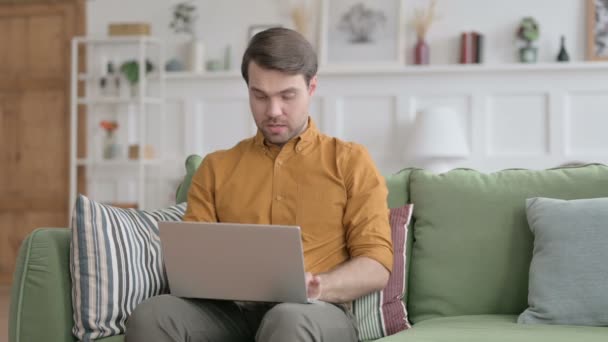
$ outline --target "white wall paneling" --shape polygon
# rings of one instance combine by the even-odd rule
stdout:
[[[488,157],[511,156],[531,157],[546,155],[549,151],[548,142],[549,136],[548,131],[549,127],[548,98],[547,94],[523,93],[525,94],[498,94],[487,97],[486,122],[486,129],[487,153]]]
[[[311,115],[323,132],[343,139],[356,141],[366,146],[382,172],[389,173],[418,163],[407,152],[409,129],[418,112],[431,105],[448,105],[461,115],[472,154],[455,165],[489,171],[512,167],[545,168],[576,160],[607,162],[608,154],[604,153],[608,140],[600,131],[608,122],[608,63],[575,63],[568,64],[511,65],[499,66],[444,66],[421,68],[320,69],[319,86],[311,107]],[[203,142],[196,152],[203,155],[217,148],[225,148],[254,133],[245,128],[253,124],[246,99],[246,86],[238,73],[229,72],[209,75],[176,74],[168,76],[167,93],[173,98],[183,101],[199,101],[212,104],[213,113],[203,113],[205,129],[195,131],[205,136],[201,139],[191,132],[188,140]]]
[[[350,141],[357,141],[366,146],[369,151],[377,160],[387,161],[392,156],[396,154],[395,147],[395,141],[397,133],[396,118],[397,120],[395,101],[395,96],[362,96],[352,97],[346,96],[342,99],[343,105],[340,119],[343,127],[341,138]]]
[[[596,158],[608,154],[608,135],[605,130],[608,126],[608,90],[599,91],[573,92],[566,95],[565,117],[566,135],[566,154],[572,157],[584,159]]]
[[[381,171],[386,174],[411,166],[422,166],[407,151],[410,130],[418,112],[431,105],[448,105],[461,115],[471,152],[469,157],[455,162],[454,167],[468,167],[488,172],[508,168],[547,168],[574,161],[608,162],[608,138],[604,133],[608,120],[608,63],[575,63],[563,65],[552,64],[489,66],[413,67],[378,69],[342,69],[320,70],[319,86],[310,107],[311,115],[323,133],[365,145]],[[148,182],[154,205],[169,204],[178,183],[184,173],[183,163],[187,155],[194,153],[204,155],[215,150],[229,148],[241,140],[255,134],[255,126],[249,109],[246,86],[237,72],[195,75],[184,73],[167,75],[166,85],[167,103],[167,119],[164,127],[151,127],[150,131],[158,131],[165,139],[167,160],[160,166],[145,166],[151,170],[160,168],[158,180]],[[98,192],[103,198],[112,194]],[[113,179],[108,172],[105,179]],[[158,121],[150,123],[160,125]]]
[[[471,67],[467,66],[360,70],[321,70],[319,88],[311,107],[311,114],[324,133],[365,144],[383,173],[387,173],[418,164],[406,152],[411,124],[419,111],[430,105],[448,105],[461,114],[471,146],[471,156],[456,165],[490,171],[512,167],[546,168],[572,161],[593,161],[606,162],[606,148],[608,144],[602,129],[607,123],[608,89],[604,81],[608,75],[608,67],[604,64],[583,64],[531,66],[509,65],[502,67]],[[230,147],[240,140],[256,133],[249,110],[244,82],[236,72],[204,75],[178,74],[170,76],[167,85],[169,118],[165,127],[154,129],[166,137],[167,159],[158,183],[148,182],[150,193],[168,192],[170,196],[158,194],[155,198],[167,199],[172,196],[175,186],[184,173],[183,161],[188,154],[195,153],[203,155],[212,151]],[[100,190],[100,196],[105,197],[109,191],[126,187],[119,184]],[[109,175],[106,170],[95,170],[100,174]]]
[[[202,140],[203,146],[199,153],[207,154],[216,150],[232,148],[242,137],[252,136],[252,131],[253,121],[252,116],[248,114],[248,101],[242,98],[226,98],[224,99],[206,99],[202,104],[203,111],[197,115],[202,116],[202,120],[203,128],[197,127],[197,131],[203,136]]]

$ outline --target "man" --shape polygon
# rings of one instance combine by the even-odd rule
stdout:
[[[188,207],[184,220],[193,221],[294,225],[301,226],[309,298],[319,300],[313,304],[297,304],[237,303],[230,301],[184,299],[166,295],[153,298],[139,305],[128,321],[126,338],[127,342],[148,341],[320,341],[357,341],[356,324],[347,304],[368,293],[385,288],[392,266],[392,249],[386,199],[388,190],[367,152],[360,146],[321,134],[308,115],[308,106],[317,86],[317,57],[311,45],[297,32],[282,28],[274,28],[262,32],[253,37],[244,55],[241,70],[249,91],[250,107],[258,129],[257,136],[242,141],[229,150],[215,152],[207,155],[193,179],[188,198]]]

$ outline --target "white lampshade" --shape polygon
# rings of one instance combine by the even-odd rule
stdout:
[[[469,153],[469,148],[466,139],[462,117],[450,107],[439,106],[437,107],[430,107],[418,113],[411,131],[407,150],[414,156],[421,158],[459,158],[466,157]]]

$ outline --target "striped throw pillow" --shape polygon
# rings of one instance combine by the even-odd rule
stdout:
[[[168,292],[168,284],[162,260],[157,221],[180,221],[185,213],[186,202],[166,209],[148,212],[132,209],[122,209],[98,203],[80,195],[77,199],[72,218],[72,236],[70,250],[70,265],[72,281],[72,303],[74,315],[74,326],[72,332],[81,342],[125,333],[126,320],[137,305],[147,298]]]
[[[353,306],[354,314],[357,320],[360,340],[373,340],[388,336],[411,327],[408,318],[406,306],[404,301],[406,281],[406,250],[408,226],[410,221],[413,209],[413,203],[390,210],[390,222],[394,253],[394,259],[393,270],[386,286],[383,290],[369,294],[354,301]]]

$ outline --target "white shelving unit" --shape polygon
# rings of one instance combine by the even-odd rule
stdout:
[[[398,77],[417,75],[423,76],[437,74],[441,75],[450,74],[487,74],[521,72],[556,72],[571,71],[575,72],[584,71],[605,71],[608,67],[608,62],[594,61],[580,61],[564,63],[555,62],[551,63],[535,63],[527,64],[521,63],[499,64],[457,64],[435,65],[424,65],[420,66],[412,65],[397,66],[391,65],[363,65],[350,65],[325,67],[321,65],[319,69],[319,76],[361,76],[378,75]],[[182,80],[201,79],[205,80],[220,79],[242,79],[239,69],[231,71],[219,71],[199,73],[184,71],[166,73],[166,80]]]
[[[165,121],[165,76],[164,67],[165,61],[163,44],[159,40],[145,36],[135,37],[75,37],[72,41],[71,90],[70,108],[71,112],[70,163],[70,199],[69,208],[72,208],[79,190],[77,182],[79,169],[83,172],[89,185],[98,177],[107,177],[107,172],[98,172],[99,167],[120,174],[133,173],[137,191],[135,201],[138,208],[147,210],[146,179],[149,168],[162,165],[164,140],[163,134],[159,134],[154,159],[147,159],[144,152],[147,145],[153,143],[147,141],[147,124],[152,112],[157,113],[160,119],[159,127],[163,128]],[[107,120],[108,116],[137,127],[119,127],[128,132],[134,132],[137,138],[138,152],[137,158],[130,159],[127,152],[130,142],[125,143],[120,156],[114,159],[103,159],[101,155],[102,146],[95,137],[99,135],[100,129],[98,125],[99,117]],[[127,90],[128,96],[123,92],[109,96],[102,94],[99,83],[109,60],[98,58],[109,55],[120,58],[112,61],[116,67],[115,74],[120,76],[119,65],[126,60],[134,60],[138,62],[139,79],[135,94],[131,94],[126,79],[122,80],[120,87]],[[78,132],[79,122],[79,111],[83,108],[87,119],[86,132]],[[86,151],[78,151],[79,134],[84,134],[86,138]],[[146,74],[146,61],[155,61],[155,72]],[[98,201],[94,189],[89,191],[87,185],[87,195]],[[86,57],[86,69],[79,65]],[[83,51],[87,53],[83,56],[78,55]],[[124,201],[116,198],[116,202]],[[131,198],[124,202],[132,202]]]

